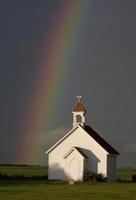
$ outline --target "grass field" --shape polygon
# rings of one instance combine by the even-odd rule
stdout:
[[[128,180],[132,180],[132,175],[136,175],[136,168],[126,167],[128,168],[119,168],[117,171],[117,178],[119,179]]]
[[[73,185],[73,186],[66,184],[51,184],[43,183],[37,182],[39,183],[26,183],[18,184],[4,185],[0,187],[0,199],[3,200],[44,200],[42,199],[49,200],[61,200],[59,199],[68,200],[92,200],[90,199],[97,200],[135,200],[136,198],[136,185],[134,184],[125,184],[121,183],[111,184],[105,183],[97,184],[93,184],[89,183]]]
[[[49,200],[61,200],[59,199],[68,200],[92,200],[90,199],[97,200],[136,200],[136,183],[93,183],[89,182],[83,183],[78,183],[74,185],[70,185],[64,181],[64,183],[60,182],[50,182],[45,179],[4,179],[0,178],[0,200],[44,200],[42,199]],[[0,167],[0,174],[7,174],[11,176],[18,175],[22,175],[30,177],[33,176],[39,176],[37,175],[43,176],[47,175],[47,167],[41,167],[6,167],[2,166],[4,167]],[[130,168],[122,168],[118,170],[118,178],[125,180],[131,180],[132,174],[136,174],[136,169]]]
[[[37,166],[0,166],[0,174],[4,174],[9,176],[13,176],[18,175],[27,177],[28,175],[28,177],[35,176],[46,176],[47,174],[47,167]]]

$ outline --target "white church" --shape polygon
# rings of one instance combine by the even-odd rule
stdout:
[[[67,133],[55,144],[46,152],[48,156],[48,180],[66,180],[83,181],[84,173],[89,172],[98,173],[96,174],[102,173],[106,177],[109,182],[116,182],[116,160],[119,153],[107,142],[97,133],[90,127],[86,125],[85,120],[85,116],[86,112],[81,102],[81,96],[77,96],[77,103],[72,112],[73,116],[73,128]]]

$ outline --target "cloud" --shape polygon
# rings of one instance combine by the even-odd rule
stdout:
[[[132,144],[129,143],[127,144],[125,144],[123,148],[123,151],[128,152],[135,152],[136,154],[136,143],[130,143]]]
[[[59,127],[55,129],[51,130],[45,134],[45,139],[44,137],[45,143],[45,148],[47,149],[51,147],[53,145],[66,134],[69,130],[67,127],[61,126],[63,127]]]

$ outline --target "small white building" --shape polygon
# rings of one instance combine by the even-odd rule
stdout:
[[[49,180],[68,180],[72,179],[76,181],[83,181],[84,173],[87,172],[101,173],[107,178],[110,183],[116,181],[116,159],[119,154],[112,146],[108,143],[97,133],[90,127],[85,124],[85,115],[86,111],[80,101],[80,97],[79,95],[77,103],[72,112],[73,114],[73,128],[63,137],[46,152],[48,155],[48,176]]]

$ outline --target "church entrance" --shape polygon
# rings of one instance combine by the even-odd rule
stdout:
[[[69,173],[70,179],[76,180],[75,181],[80,179],[80,165],[77,159],[74,158],[70,163],[69,166]]]
[[[84,164],[85,159],[79,150],[79,148],[78,147],[74,147],[72,148],[67,152],[69,153],[66,153],[64,157],[65,161],[65,174],[66,180],[70,180],[71,179],[75,181],[82,181],[83,179],[83,175],[85,163]]]

